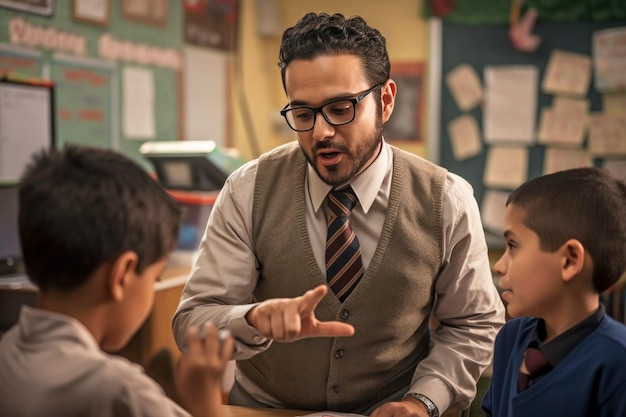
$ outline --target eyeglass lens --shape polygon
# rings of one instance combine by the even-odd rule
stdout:
[[[355,113],[355,108],[353,102],[349,100],[342,100],[329,103],[322,107],[321,111],[326,121],[333,125],[341,125],[349,123],[354,119]],[[310,108],[295,108],[287,111],[285,115],[290,127],[299,131],[305,131],[313,128],[315,120],[315,110]]]

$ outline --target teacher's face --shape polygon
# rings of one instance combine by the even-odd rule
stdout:
[[[351,123],[335,126],[327,121],[321,113],[316,113],[314,127],[310,130],[298,133],[299,143],[306,158],[322,180],[331,185],[339,185],[347,182],[370,165],[376,159],[381,147],[383,125],[389,118],[393,109],[393,103],[395,96],[395,82],[388,80],[381,87],[368,94],[354,105],[355,115]],[[290,108],[295,108],[299,106],[318,107],[339,99],[354,99],[374,86],[370,85],[364,73],[361,58],[355,55],[325,55],[309,60],[294,60],[288,66],[285,73],[285,84]]]

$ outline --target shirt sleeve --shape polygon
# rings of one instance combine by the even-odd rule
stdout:
[[[442,267],[435,283],[436,297],[433,312],[434,322],[431,331],[431,343],[429,355],[417,366],[409,392],[422,393],[431,399],[443,413],[451,404],[461,409],[468,408],[476,394],[476,382],[486,367],[491,363],[495,337],[505,320],[505,310],[492,277],[485,238],[478,207],[469,183],[457,175],[448,173],[444,197],[443,252]]]
[[[245,165],[230,176],[218,196],[210,214],[204,234],[189,278],[184,288],[180,303],[173,319],[173,331],[175,340],[181,350],[185,348],[187,331],[192,326],[199,326],[208,321],[212,321],[219,328],[228,328],[235,338],[235,351],[232,359],[246,359],[266,349],[270,346],[271,341],[263,337],[246,321],[245,316],[253,306],[252,295],[259,276],[257,262],[252,242],[250,221],[251,217],[253,188],[256,175],[256,160]]]

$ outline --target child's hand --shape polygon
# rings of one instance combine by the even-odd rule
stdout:
[[[221,416],[222,393],[221,384],[222,375],[233,351],[234,342],[231,336],[227,337],[223,342],[218,339],[218,332],[214,324],[206,323],[201,331],[196,328],[190,329],[188,333],[188,348],[177,364],[175,378],[179,395],[184,405],[191,414],[196,417],[205,416]]]

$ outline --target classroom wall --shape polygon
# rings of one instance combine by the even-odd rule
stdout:
[[[286,101],[277,66],[280,38],[284,29],[292,25],[307,12],[341,13],[347,16],[360,15],[369,23],[380,30],[386,38],[392,66],[394,62],[423,62],[425,75],[424,86],[428,83],[427,65],[428,57],[428,23],[421,16],[422,0],[396,0],[382,7],[379,0],[319,0],[313,3],[287,0],[241,0],[240,30],[241,48],[233,62],[244,73],[237,79],[236,69],[232,69],[233,82],[240,85],[233,85],[231,115],[232,126],[231,144],[240,150],[245,158],[253,157],[258,150],[262,152],[296,138],[294,132],[289,131],[279,114]],[[427,131],[429,124],[427,117],[427,89],[423,88],[421,143],[399,142],[395,144],[409,151],[426,156],[428,151]],[[241,107],[242,100],[237,93],[238,88],[244,91],[251,115],[251,123],[259,145],[257,151],[250,143],[250,131],[246,126],[246,109]],[[276,25],[271,34],[260,34],[268,31],[260,17],[267,8],[274,8]]]
[[[278,51],[282,32],[308,11],[361,15],[386,36],[392,63],[423,63],[424,75],[423,86],[428,85],[427,63],[428,25],[421,17],[422,0],[398,0],[383,8],[378,0],[321,0],[314,3],[284,0],[240,0],[237,51],[197,48],[187,45],[184,40],[185,14],[182,1],[164,0],[167,7],[167,18],[161,26],[125,18],[120,1],[111,1],[109,21],[102,25],[77,20],[72,15],[71,2],[56,1],[52,15],[44,15],[0,7],[0,73],[4,62],[10,65],[18,61],[1,59],[9,55],[21,59],[23,55],[3,50],[6,46],[35,53],[32,68],[20,68],[32,76],[52,79],[55,83],[55,113],[57,144],[78,143],[115,148],[137,160],[147,169],[153,168],[139,155],[139,147],[147,140],[213,139],[223,146],[234,147],[244,159],[251,159],[279,145],[295,139],[295,133],[289,130],[279,113],[286,101],[277,66]],[[125,133],[125,68],[146,69],[152,73],[154,90],[154,134],[150,137],[131,137]],[[103,57],[99,49],[99,41],[104,34],[117,41],[177,52],[182,64],[178,70],[162,66],[133,62],[134,57]],[[39,31],[53,30],[56,34],[77,35],[87,43],[84,52],[66,51],[44,42],[14,41],[11,32],[11,24],[16,18]],[[419,141],[394,143],[403,148],[424,156],[427,152],[427,90],[423,89]],[[203,68],[185,68],[190,56],[200,55]],[[78,70],[73,78],[67,76],[67,69]]]
[[[71,1],[55,1],[52,13],[47,15],[7,8],[0,8],[0,72],[13,69],[30,70],[29,76],[52,79],[55,84],[55,128],[57,145],[72,143],[109,147],[119,150],[150,168],[138,151],[144,140],[175,140],[181,136],[180,78],[182,66],[182,22],[181,3],[177,0],[163,0],[167,11],[165,20],[160,23],[133,20],[124,14],[120,1],[111,1],[108,21],[104,24],[81,21],[74,16]],[[154,123],[151,135],[126,129],[122,104],[131,88],[125,88],[125,77],[137,75],[148,74],[153,86]],[[142,109],[134,109],[133,117],[141,116]],[[33,65],[20,68],[22,61]],[[127,68],[137,72],[126,72]]]

